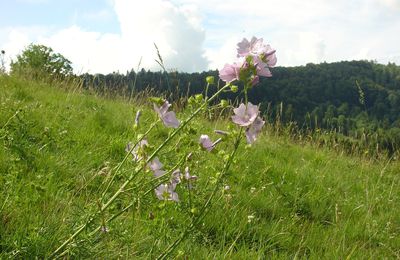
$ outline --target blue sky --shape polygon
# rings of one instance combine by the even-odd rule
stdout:
[[[222,68],[225,63],[234,62],[236,45],[242,38],[261,37],[277,51],[278,66],[291,66],[304,65],[310,62],[315,63],[359,59],[375,60],[381,63],[393,62],[400,63],[400,0],[310,0],[306,1],[288,0],[144,0],[0,0],[1,9],[0,30],[0,49],[6,50],[6,58],[8,62],[24,49],[30,42],[48,45],[72,61],[76,72],[105,73],[116,71],[124,72],[140,65],[147,69],[160,70],[155,62],[156,54],[153,43],[157,43],[168,69],[188,72]]]

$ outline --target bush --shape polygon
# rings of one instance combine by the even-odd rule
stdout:
[[[40,79],[49,77],[52,78],[56,77],[61,78],[72,75],[72,69],[71,62],[62,55],[58,53],[53,52],[52,48],[42,45],[31,44],[22,52],[22,54],[17,56],[17,60],[11,62],[11,74],[17,74],[21,76],[25,76],[36,79]]]

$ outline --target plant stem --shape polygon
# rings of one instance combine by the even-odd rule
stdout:
[[[127,159],[131,154],[134,149],[150,132],[156,125],[160,120],[157,120],[157,121],[153,123],[145,133],[145,134],[141,135],[143,136],[137,140],[137,141],[127,153],[123,159],[118,165],[115,169],[115,172],[103,193],[102,192],[101,201],[103,201],[103,199],[111,185],[115,177]]]
[[[194,218],[193,218],[191,222],[186,228],[179,238],[174,241],[163,253],[156,258],[159,259],[166,259],[171,252],[179,245],[188,234],[193,227],[203,219],[207,212],[207,209],[217,192],[219,187],[219,184],[229,169],[240,143],[242,131],[242,128],[241,128],[235,142],[234,149],[230,155],[227,161],[224,166],[223,170],[218,177],[217,181],[213,190],[211,194],[207,200],[203,205],[198,215]]]
[[[157,155],[160,150],[166,146],[169,142],[171,140],[176,136],[178,132],[186,126],[205,106],[214,99],[224,90],[230,86],[226,85],[218,91],[209,99],[204,103],[184,121],[180,125],[177,129],[175,129],[169,137],[151,154],[143,165],[137,170],[133,173],[131,175],[120,187],[108,201],[103,205],[99,211],[91,216],[88,221],[84,224],[73,234],[60,246],[49,256],[52,258],[55,256],[76,237],[93,221],[96,216],[106,210],[114,201],[123,192],[125,188],[134,178],[138,173],[142,171],[147,164]],[[128,157],[126,155],[123,161]]]

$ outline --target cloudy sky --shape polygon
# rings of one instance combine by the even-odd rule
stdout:
[[[277,52],[278,66],[293,66],[324,62],[360,59],[375,60],[380,63],[394,62],[400,65],[400,0],[308,0],[304,1],[292,0],[89,0],[0,0],[1,11],[0,28],[0,49],[5,50],[7,62],[13,58],[32,42],[49,46],[72,61],[76,73],[109,73],[115,71],[124,73],[132,68],[136,69],[142,58],[141,67],[153,70],[160,69],[154,61],[156,54],[154,43],[158,46],[167,69],[191,72],[222,68],[224,64],[234,62],[236,43],[243,38],[255,36],[270,44]]]

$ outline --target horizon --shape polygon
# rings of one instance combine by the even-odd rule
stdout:
[[[392,0],[360,0],[350,3],[343,0],[334,2],[313,0],[306,3],[299,3],[293,0],[248,1],[244,7],[239,0],[222,3],[215,0],[202,1],[196,0],[149,0],[144,3],[125,0],[108,0],[81,2],[77,0],[65,1],[43,0],[18,0],[11,3],[3,3],[3,18],[0,22],[0,49],[6,51],[6,66],[31,43],[46,45],[70,60],[76,73],[105,74],[137,68],[140,59],[143,58],[140,69],[155,71],[161,70],[154,60],[158,57],[153,43],[157,44],[168,71],[176,71],[190,73],[221,69],[225,63],[234,62],[236,43],[245,38],[249,39],[253,36],[260,38],[277,50],[278,63],[276,67],[291,67],[304,66],[309,63],[315,64],[357,60],[373,61],[380,64],[394,63],[400,65],[400,50],[396,42],[395,36],[400,24],[400,1]]]

